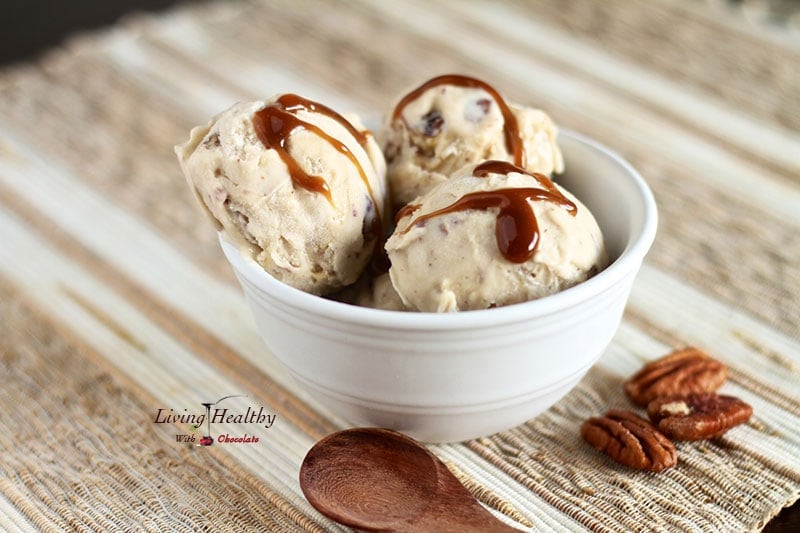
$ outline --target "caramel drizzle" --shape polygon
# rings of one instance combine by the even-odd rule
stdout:
[[[392,117],[393,121],[401,119],[408,125],[402,116],[402,112],[406,106],[431,88],[441,85],[450,85],[483,89],[495,100],[502,114],[504,121],[504,132],[506,149],[513,157],[515,166],[525,167],[526,161],[524,146],[520,137],[518,124],[516,118],[508,105],[499,93],[490,85],[480,80],[467,76],[451,74],[436,77],[429,80],[403,97],[398,103],[393,112]]]
[[[324,105],[295,94],[282,94],[274,103],[269,104],[254,114],[253,125],[257,136],[264,146],[277,152],[288,169],[293,184],[306,190],[321,194],[333,205],[333,201],[329,185],[322,176],[312,176],[302,169],[297,160],[289,153],[287,145],[292,133],[299,129],[304,129],[316,134],[349,159],[358,170],[375,210],[375,215],[369,232],[377,238],[382,234],[381,209],[376,200],[367,175],[356,157],[344,143],[326,133],[320,128],[297,117],[295,113],[301,110],[322,114],[336,121],[354,137],[362,147],[366,146],[368,140],[367,133],[359,131],[348,121],[338,113]]]
[[[396,225],[401,219],[411,215],[422,207],[420,204],[413,204],[409,203],[400,208],[395,215],[394,221]]]
[[[411,222],[401,233],[406,233],[413,227],[435,217],[454,212],[473,209],[484,210],[491,208],[499,208],[496,220],[495,233],[497,245],[504,258],[515,263],[523,263],[533,256],[540,242],[538,222],[529,201],[550,201],[563,207],[570,215],[575,216],[577,212],[577,206],[560,192],[549,178],[539,173],[530,173],[519,167],[504,161],[487,161],[475,167],[473,176],[483,178],[490,174],[522,173],[535,178],[542,187],[513,188],[474,192],[466,194],[448,206],[420,216]],[[420,206],[414,206],[404,216],[411,214]]]

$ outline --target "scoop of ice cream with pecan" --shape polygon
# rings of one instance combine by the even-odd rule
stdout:
[[[385,245],[391,264],[389,274],[394,288],[407,307],[417,311],[442,312],[489,308],[527,301],[558,292],[585,280],[605,267],[608,262],[601,230],[588,208],[567,191],[541,174],[531,173],[504,161],[489,161],[474,165],[469,165],[398,212],[397,227]]]
[[[383,232],[387,190],[384,159],[377,143],[356,117],[346,118],[323,105],[293,94],[283,94],[264,101],[239,103],[215,117],[205,126],[193,128],[188,142],[175,148],[181,167],[196,198],[227,238],[255,260],[273,277],[297,288],[315,294],[327,294],[356,281],[362,272]]]
[[[478,79],[457,75],[444,75],[432,79],[401,97],[386,117],[379,132],[379,139],[388,163],[388,176],[395,206],[402,206],[447,179],[455,171],[467,165],[491,159],[511,162],[529,171],[549,174],[563,171],[562,155],[556,143],[557,130],[549,116],[541,110],[507,103],[493,87]]]

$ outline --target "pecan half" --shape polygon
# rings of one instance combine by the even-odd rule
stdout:
[[[694,348],[687,348],[672,353],[664,357],[646,364],[641,370],[624,383],[624,389],[629,398],[638,405],[645,406],[657,397],[678,394],[688,394],[710,392],[716,391],[725,381],[727,377],[727,368],[723,363],[711,358],[701,350]]]
[[[436,137],[441,131],[445,122],[444,118],[439,110],[434,109],[430,111],[421,118],[421,128],[422,132],[425,137]]]
[[[675,465],[677,461],[677,451],[672,443],[645,419],[630,411],[618,410],[610,410],[602,417],[589,418],[581,427],[581,436],[594,448],[609,455],[614,461],[633,468],[658,472]]]
[[[648,415],[658,429],[668,436],[676,440],[701,440],[720,436],[733,427],[748,421],[752,414],[752,407],[736,397],[706,393],[699,394],[678,395],[658,398],[650,402],[647,407]]]

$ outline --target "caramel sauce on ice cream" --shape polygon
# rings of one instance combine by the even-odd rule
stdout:
[[[535,252],[539,242],[539,229],[536,217],[529,204],[530,201],[547,201],[562,205],[573,217],[577,212],[577,206],[564,196],[546,176],[538,173],[530,173],[519,167],[503,161],[485,161],[474,168],[473,176],[481,178],[493,173],[506,175],[513,172],[524,174],[535,178],[542,187],[511,188],[469,193],[463,196],[448,206],[419,216],[408,225],[403,232],[408,232],[411,228],[437,216],[464,210],[485,210],[491,208],[499,208],[496,221],[495,232],[498,247],[504,258],[515,263],[522,263],[530,259]],[[398,218],[412,214],[418,209],[419,205],[411,205],[398,211]]]
[[[286,165],[293,183],[297,186],[309,191],[324,195],[333,204],[330,188],[325,179],[319,176],[313,176],[303,170],[298,162],[288,151],[288,145],[291,134],[299,129],[304,129],[312,132],[327,142],[339,152],[347,157],[357,169],[366,188],[376,212],[369,233],[378,238],[382,235],[381,206],[377,203],[366,173],[356,157],[345,144],[325,132],[320,128],[297,117],[296,112],[300,110],[322,114],[336,121],[343,127],[364,147],[367,142],[367,133],[358,131],[342,116],[327,106],[291,93],[281,95],[274,103],[267,105],[253,116],[253,125],[258,138],[266,148],[275,150]]]

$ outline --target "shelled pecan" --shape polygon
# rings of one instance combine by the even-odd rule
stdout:
[[[753,412],[751,406],[736,397],[706,393],[699,394],[677,395],[658,398],[650,402],[647,407],[648,415],[657,428],[672,439],[679,440],[698,440],[718,437],[733,427],[748,421]]]
[[[727,377],[727,368],[723,363],[711,358],[701,350],[694,348],[686,348],[672,353],[664,357],[646,364],[641,370],[624,383],[624,389],[629,398],[638,405],[645,406],[657,397],[678,394],[688,394],[714,392],[724,383]]]
[[[602,417],[589,418],[581,427],[581,436],[594,448],[609,455],[614,461],[633,468],[658,472],[675,465],[677,461],[677,453],[674,445],[651,424],[645,419],[630,411],[620,410],[610,410]]]

